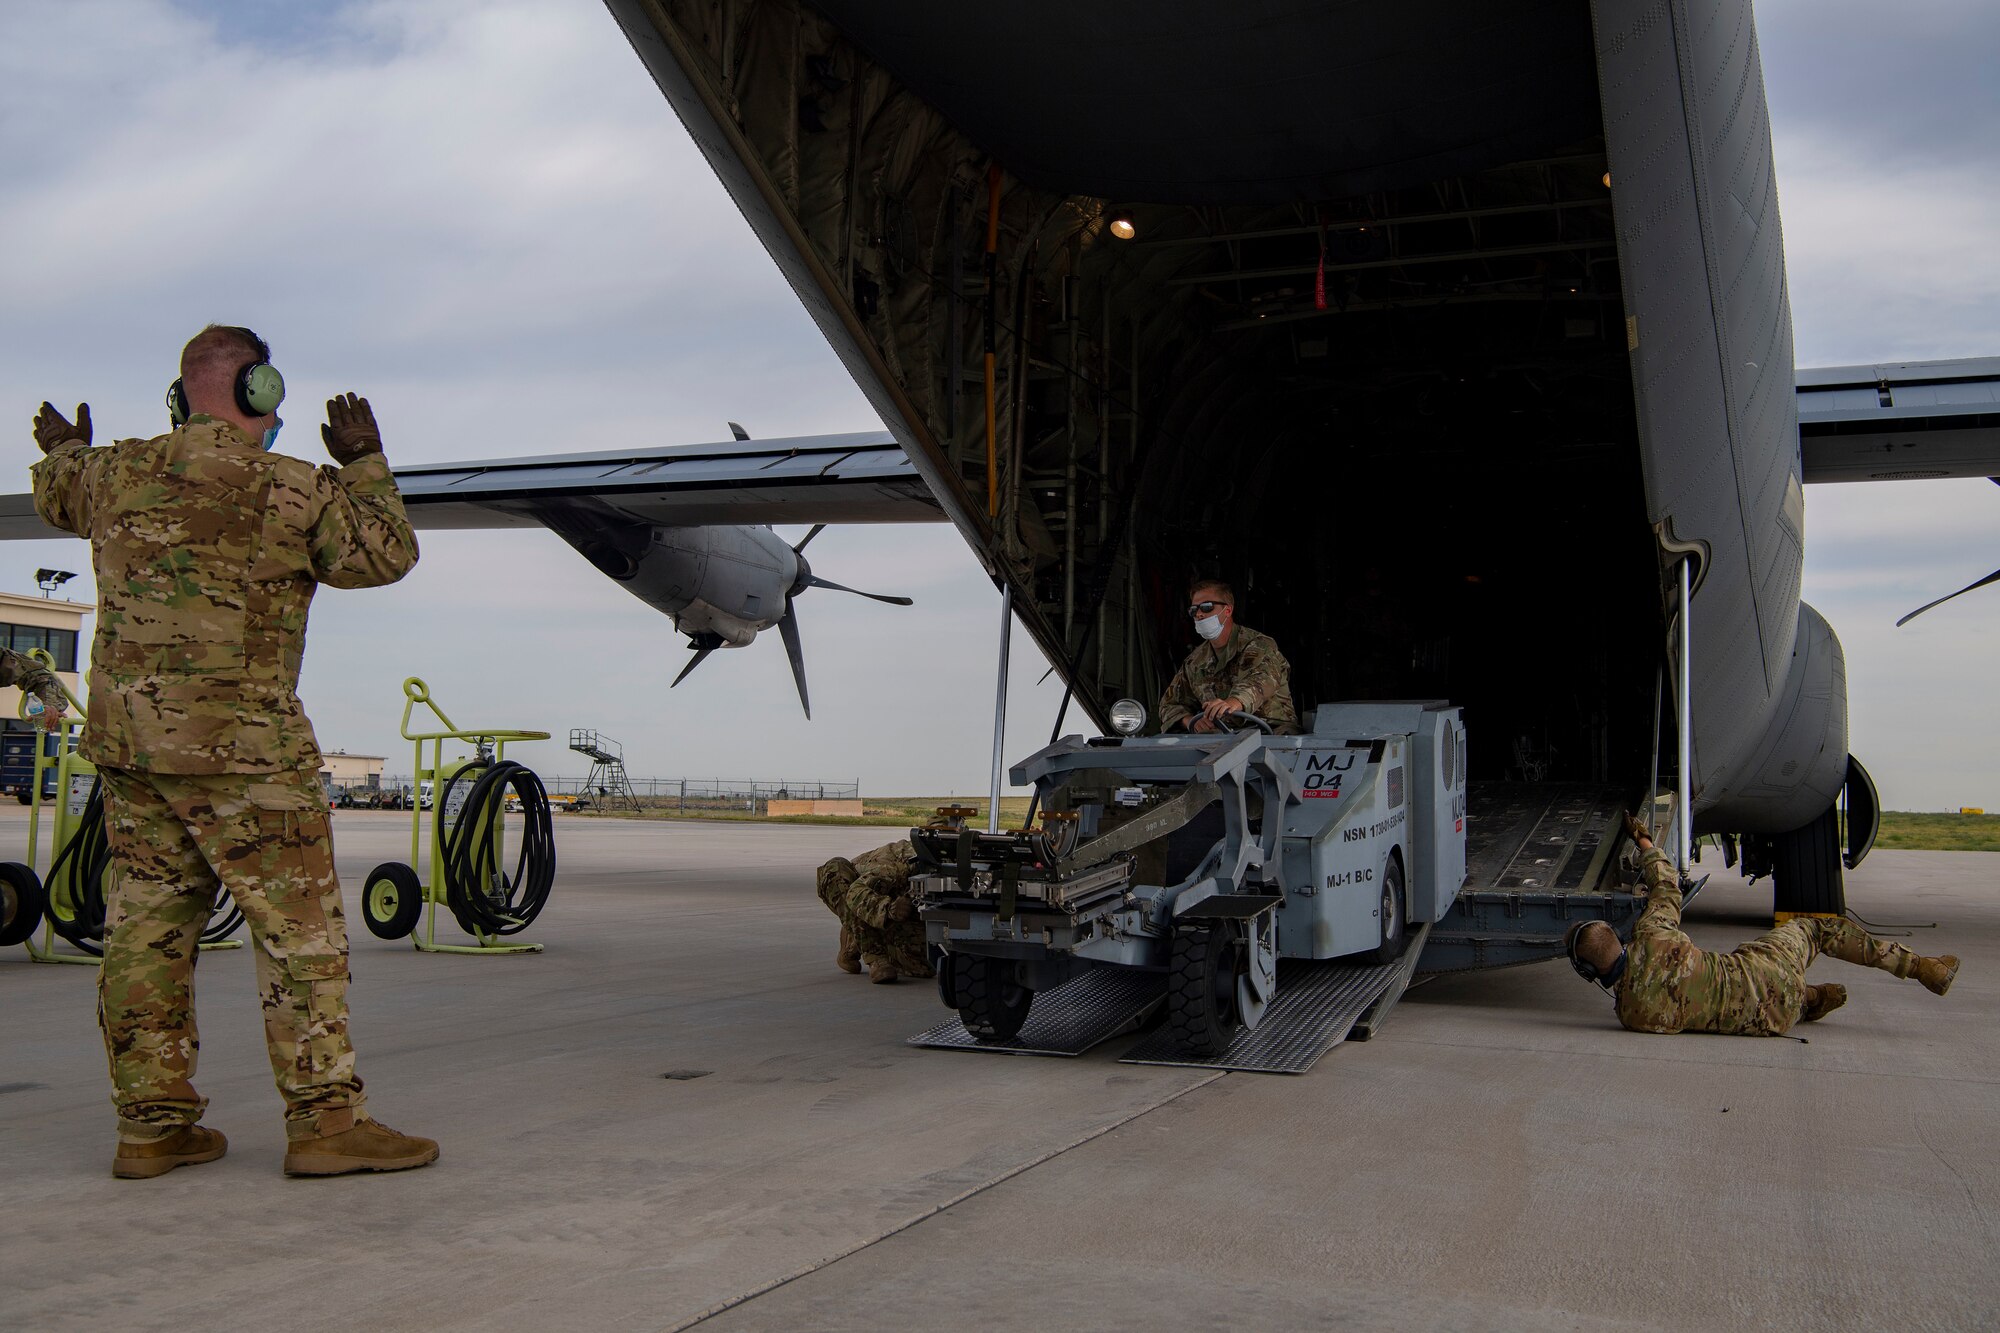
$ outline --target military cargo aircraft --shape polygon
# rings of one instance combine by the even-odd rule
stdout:
[[[1844,856],[1864,855],[1873,829],[1870,783],[1848,754],[1843,656],[1831,627],[1800,598],[1804,482],[1820,478],[2000,475],[1993,362],[1825,372],[1796,384],[1777,197],[1755,26],[1749,0],[1480,0],[1417,6],[1156,0],[944,6],[887,0],[605,0],[646,68],[923,480],[1099,724],[1119,696],[1154,699],[1187,644],[1180,603],[1188,575],[1215,570],[1238,582],[1245,620],[1279,639],[1300,700],[1443,697],[1466,707],[1476,779],[1642,791],[1656,779],[1662,672],[1690,693],[1693,830],[1744,837],[1752,864],[1775,872],[1780,910],[1839,910],[1843,791],[1856,805]],[[1692,592],[1684,627],[1675,591],[1684,573]]]
[[[420,529],[545,525],[688,634],[695,664],[776,625],[807,701],[793,598],[828,582],[765,524],[952,521],[1096,722],[1123,696],[1155,700],[1187,644],[1180,593],[1197,570],[1234,579],[1249,621],[1284,645],[1299,701],[1436,697],[1464,705],[1491,824],[1522,834],[1489,868],[1493,887],[1556,890],[1585,873],[1576,839],[1539,872],[1531,830],[1581,787],[1629,801],[1658,781],[1661,695],[1690,692],[1693,830],[1742,838],[1752,863],[1776,873],[1780,910],[1838,910],[1841,871],[1872,839],[1872,789],[1847,750],[1844,669],[1837,637],[1800,596],[1804,482],[2000,474],[2000,359],[1794,373],[1778,211],[1755,30],[1747,0],[1662,0],[1623,8],[1553,0],[1410,7],[1120,0],[1085,7],[1032,0],[974,11],[895,0],[606,0],[641,60],[888,428],[878,433],[713,444],[403,468],[397,473]],[[25,497],[0,498],[0,536],[46,536]],[[1686,572],[1693,608],[1683,635],[1675,590]]]

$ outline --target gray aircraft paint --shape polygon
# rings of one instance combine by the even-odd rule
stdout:
[[[1817,615],[1800,615],[1803,517],[1790,316],[1761,66],[1749,0],[1660,0],[1641,7],[1592,4],[1649,517],[1661,534],[1664,557],[1694,547],[1700,562],[1692,615],[1696,809],[1711,826],[1749,832],[1794,828],[1825,808],[1843,781],[1847,757],[1842,657],[1837,638]],[[1780,709],[1781,700],[1824,697],[1833,681],[1842,682],[1838,707]]]

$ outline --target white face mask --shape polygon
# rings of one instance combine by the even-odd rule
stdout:
[[[1222,634],[1222,621],[1220,615],[1211,615],[1194,621],[1194,627],[1197,632],[1204,640],[1213,641]]]

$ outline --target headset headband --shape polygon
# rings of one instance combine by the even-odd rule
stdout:
[[[1605,974],[1580,956],[1579,947],[1582,934],[1590,925],[1607,923],[1592,920],[1576,923],[1567,930],[1564,937],[1564,952],[1571,966],[1581,978],[1598,986],[1609,994],[1615,994],[1615,988],[1625,969],[1626,958],[1622,954],[1618,962]]]
[[[233,384],[236,405],[246,416],[260,417],[275,411],[286,395],[283,376],[271,364],[268,344],[250,329],[238,326],[227,326],[225,331],[240,335],[254,346],[255,358],[238,372]],[[177,377],[170,386],[166,398],[171,423],[176,427],[184,425],[191,415],[183,380]]]

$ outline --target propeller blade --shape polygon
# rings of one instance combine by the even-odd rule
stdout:
[[[812,576],[808,581],[808,586],[817,587],[846,592],[888,604],[906,606],[913,605],[913,600],[907,597],[867,593],[817,576]]]
[[[806,545],[812,541],[827,525],[823,523],[814,525],[810,530],[792,549],[795,554],[802,552]]]
[[[786,611],[778,624],[789,659],[803,709],[808,720],[811,715],[803,659],[802,648],[794,609],[788,604]]]
[[[1896,622],[1896,627],[1900,627],[1924,612],[1965,593],[1990,584],[2000,582],[2000,569],[1948,595],[1937,599],[1907,614]]]
[[[697,650],[681,671],[670,684],[670,689],[676,686],[683,680],[715,650],[711,648],[702,648]]]

